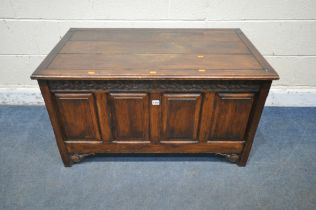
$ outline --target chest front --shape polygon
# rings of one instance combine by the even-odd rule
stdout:
[[[76,29],[68,32],[60,43],[31,77],[38,80],[53,127],[58,147],[65,165],[70,166],[85,156],[102,153],[205,153],[221,155],[242,166],[246,164],[259,120],[272,80],[279,77],[239,30],[184,30],[176,29],[154,30],[146,29]]]

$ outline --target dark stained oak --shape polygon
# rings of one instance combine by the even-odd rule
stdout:
[[[159,105],[152,105],[151,103],[150,110],[150,138],[152,143],[157,144],[158,144],[160,140],[161,118],[161,106]],[[156,92],[152,92],[150,95],[150,101],[157,101],[161,102],[161,94]]]
[[[249,116],[252,106],[254,94],[252,93],[217,93],[214,99],[213,117],[209,119],[211,124],[209,134],[207,140],[218,140],[222,139],[233,140],[243,140],[244,135],[247,124],[243,123],[248,121]]]
[[[95,95],[98,115],[97,118],[99,119],[100,131],[101,135],[101,139],[105,142],[110,142],[112,138],[111,124],[110,115],[110,109],[108,105],[108,100],[107,96],[108,94],[104,91],[95,91]]]
[[[99,153],[207,153],[220,155],[240,166],[246,165],[261,115],[272,81],[280,77],[243,33],[239,29],[119,29],[70,29],[30,77],[38,81],[51,121],[59,151],[65,166],[69,166],[80,161],[84,157]]]
[[[101,144],[97,142],[95,143],[66,143],[66,147],[70,153],[83,153],[81,154],[98,153],[151,153],[186,153],[192,154],[199,153],[229,153],[237,154],[241,152],[244,146],[244,142],[231,141],[230,143],[229,141],[221,142],[222,141],[216,142],[215,141],[208,144],[194,144],[190,143],[186,144],[159,144],[161,145],[153,144],[146,144],[142,143],[134,144],[136,143],[124,144]]]
[[[68,167],[72,165],[72,162],[69,156],[64,139],[59,121],[59,118],[57,114],[56,105],[53,95],[50,91],[47,82],[48,81],[38,80],[39,88],[40,86],[41,93],[45,102],[46,108],[48,112],[49,116],[53,129],[56,140],[57,145],[63,162],[65,167]]]
[[[95,102],[93,94],[89,93],[59,93],[55,95],[57,106],[59,116],[63,130],[64,138],[65,141],[70,140],[100,140],[100,137],[96,115]]]
[[[149,123],[148,116],[149,112],[148,99],[148,94],[144,93],[110,93],[110,97],[112,122],[112,128],[114,136],[114,141],[127,141],[133,139],[139,141],[148,141],[149,131]]]
[[[198,126],[199,122],[201,101],[201,94],[177,94],[163,94],[162,99],[162,138],[161,142],[167,143],[180,141],[178,142],[196,141],[197,139]]]
[[[262,56],[239,29],[70,29],[65,36],[32,75],[32,79],[85,79],[89,80],[112,79],[205,79],[219,80],[228,79],[234,80],[239,79],[251,80],[255,77],[258,80],[278,79],[278,76],[271,66],[269,66]]]
[[[153,28],[144,28],[140,29],[134,28],[121,28],[101,29],[103,28],[95,29],[89,29],[81,28],[79,29],[72,29],[70,30],[80,31],[80,33],[76,33],[69,39],[72,41],[109,41],[124,42],[128,41],[135,42],[152,42],[156,41],[161,42],[161,40],[172,41],[176,41],[174,40],[189,42],[187,41],[195,42],[199,42],[202,35],[203,35],[205,44],[210,44],[218,42],[222,42],[226,41],[233,42],[238,42],[239,39],[235,32],[237,29],[187,29],[183,28],[173,29],[163,28],[165,29]]]
[[[250,118],[247,123],[247,131],[245,135],[245,139],[246,143],[241,154],[240,159],[237,164],[240,166],[245,166],[247,162],[249,155],[254,139],[255,135],[263,109],[266,98],[268,95],[269,91],[272,81],[268,81],[264,83],[263,84],[260,90],[257,94],[257,99],[254,104],[252,110],[252,114],[251,112]]]
[[[176,54],[127,54],[123,56],[119,54],[58,54],[54,60],[48,67],[51,72],[59,72],[60,69],[67,70],[71,73],[96,70],[97,75],[114,73],[118,75],[127,72],[133,73],[130,68],[134,66],[139,73],[144,73],[150,76],[149,70],[159,71],[155,74],[169,75],[178,74],[184,74],[189,70],[195,70],[197,75],[200,69],[208,70],[200,75],[209,75],[215,70],[228,70],[237,72],[240,70],[252,70],[258,73],[265,73],[258,62],[252,55],[204,55],[194,54],[190,55]],[[204,56],[200,58],[197,56]]]

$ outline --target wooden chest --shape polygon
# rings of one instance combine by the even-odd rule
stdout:
[[[241,166],[246,164],[263,108],[272,80],[278,79],[278,75],[239,29],[70,29],[63,38],[30,77],[38,81],[50,118],[64,166],[70,166],[88,155],[103,153],[206,153],[218,154]]]

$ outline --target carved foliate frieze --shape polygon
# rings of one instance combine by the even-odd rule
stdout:
[[[113,91],[152,91],[150,90],[191,92],[198,91],[232,91],[250,91],[254,92],[258,91],[260,87],[260,83],[253,81],[205,81],[201,80],[197,81],[189,80],[55,80],[51,80],[49,84],[51,91],[94,91],[98,90]]]

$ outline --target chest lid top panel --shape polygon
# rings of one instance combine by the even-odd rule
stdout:
[[[230,79],[265,80],[278,79],[278,75],[251,43],[241,31],[240,29],[70,29],[56,46],[49,54],[32,75],[31,79],[80,79],[84,80],[91,79],[171,79]]]

